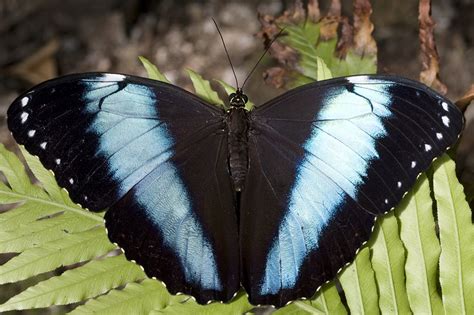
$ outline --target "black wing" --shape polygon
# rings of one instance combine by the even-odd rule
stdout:
[[[224,122],[224,111],[207,104],[195,96],[173,85],[125,75],[92,73],[68,76],[43,83],[18,98],[8,110],[8,125],[18,143],[23,144],[30,153],[37,155],[47,168],[53,170],[60,185],[68,190],[72,200],[94,211],[110,207],[105,217],[110,239],[123,248],[128,259],[135,260],[144,267],[147,274],[164,281],[172,293],[181,292],[194,295],[201,304],[210,300],[229,300],[239,287],[239,261],[237,227],[233,193],[227,167],[227,140]]]
[[[421,172],[427,169],[431,162],[457,140],[463,125],[463,117],[457,108],[446,99],[419,83],[395,77],[377,76],[356,76],[313,83],[291,91],[256,109],[251,115],[249,142],[249,172],[242,194],[240,239],[242,266],[242,282],[254,304],[271,304],[280,306],[294,299],[312,296],[320,285],[333,278],[344,264],[352,260],[357,250],[369,237],[376,215],[384,213],[396,206]]]

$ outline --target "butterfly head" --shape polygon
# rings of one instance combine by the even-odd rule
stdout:
[[[242,89],[238,88],[235,93],[231,93],[229,96],[229,102],[231,107],[244,107],[245,105],[248,101],[248,97],[244,94],[243,93]]]

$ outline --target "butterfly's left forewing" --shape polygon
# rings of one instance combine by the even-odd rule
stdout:
[[[130,76],[91,73],[67,76],[43,83],[18,98],[8,110],[8,125],[18,143],[23,144],[30,153],[37,155],[45,166],[54,172],[59,184],[68,190],[72,200],[92,210],[108,209],[105,217],[110,239],[123,248],[128,259],[134,260],[144,267],[147,274],[165,282],[172,293],[181,292],[194,295],[201,304],[211,300],[229,300],[239,287],[239,269],[237,225],[234,195],[228,174],[226,149],[227,143],[223,111],[205,103],[195,96],[173,85]]]
[[[291,91],[255,110],[251,115],[249,142],[249,171],[242,195],[240,235],[243,277],[242,282],[249,293],[250,301],[255,304],[271,304],[280,306],[296,298],[311,297],[319,286],[336,275],[339,269],[352,260],[357,250],[369,237],[376,216],[392,209],[402,198],[421,172],[427,169],[433,159],[438,156],[456,141],[462,129],[463,117],[454,105],[421,84],[398,78],[379,76],[358,76],[314,83]]]

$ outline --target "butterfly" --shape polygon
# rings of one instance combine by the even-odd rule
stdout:
[[[17,98],[8,111],[8,126],[17,142],[39,158],[45,167],[53,171],[60,186],[68,190],[73,201],[93,211],[106,209],[105,222],[109,238],[124,250],[126,257],[142,266],[148,276],[163,281],[171,293],[184,293],[194,296],[200,304],[215,300],[229,301],[243,286],[252,304],[281,306],[292,300],[312,296],[323,283],[334,278],[342,267],[353,259],[357,250],[368,240],[376,217],[393,209],[432,161],[456,142],[462,130],[464,121],[461,112],[447,99],[420,83],[399,77],[378,75],[352,76],[311,83],[289,91],[248,112],[244,107],[248,97],[239,89],[230,96],[228,110],[215,106],[176,86],[166,83],[127,75],[104,73],[85,73],[65,76],[40,84]]]

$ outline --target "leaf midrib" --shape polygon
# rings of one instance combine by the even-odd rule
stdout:
[[[323,314],[325,313],[319,312],[313,307],[312,306],[305,303],[301,301],[295,301],[294,304],[299,308],[311,314],[318,315]]]
[[[429,306],[429,313],[432,314],[433,312],[433,307],[432,305],[430,291],[428,281],[428,272],[426,264],[425,255],[423,248],[423,242],[422,242],[420,233],[415,233],[417,237],[417,240],[422,252],[422,262],[423,266],[424,278],[425,281],[423,281],[425,290],[426,290],[425,295],[427,299],[427,303]],[[422,228],[420,224],[419,215],[419,210],[420,208],[417,195],[415,192],[414,197],[416,209],[416,214],[415,216],[417,228],[418,231],[421,231]]]
[[[103,223],[103,218],[89,211],[82,209],[71,207],[67,205],[63,204],[60,204],[53,201],[49,201],[44,199],[38,198],[23,194],[14,192],[0,191],[0,195],[6,195],[18,197],[22,197],[23,200],[26,201],[36,202],[42,204],[59,207],[65,210],[74,212],[75,213],[89,218],[101,223]]]
[[[15,301],[12,303],[7,302],[1,305],[2,307],[4,306],[13,305],[33,300],[37,300],[41,297],[46,296],[61,290],[67,289],[72,287],[76,287],[81,284],[87,282],[92,278],[96,279],[96,281],[98,277],[107,277],[112,270],[115,273],[120,273],[122,269],[130,268],[128,261],[124,260],[126,261],[117,265],[113,265],[109,266],[104,270],[98,269],[103,266],[93,266],[95,267],[100,267],[96,269],[91,269],[92,273],[85,278],[81,279],[74,279],[74,282],[65,283],[66,281],[61,282],[62,286],[57,287],[52,290],[45,291],[41,293]]]
[[[394,308],[395,308],[394,313],[399,314],[398,305],[396,290],[394,286],[394,279],[392,273],[393,273],[392,266],[391,258],[389,252],[387,240],[385,233],[384,225],[383,224],[379,224],[379,226],[381,230],[381,234],[383,238],[383,252],[386,258],[388,275],[389,279],[389,285],[393,298],[393,303],[392,301]],[[386,219],[390,219],[388,216]]]
[[[65,247],[59,248],[53,248],[37,247],[34,249],[41,250],[51,250],[45,255],[39,254],[36,258],[25,264],[24,264],[18,268],[13,269],[8,271],[1,274],[1,277],[18,271],[18,269],[23,269],[26,267],[31,266],[46,259],[51,259],[52,256],[60,254],[64,256],[64,252],[84,245],[84,243],[89,242],[95,238],[95,235],[90,235],[89,238],[82,239],[76,243],[72,243]],[[74,263],[78,262],[82,262],[91,259],[81,260],[77,259]],[[61,266],[65,266],[68,264],[61,264]]]
[[[459,288],[461,293],[461,304],[462,310],[466,310],[465,306],[464,295],[465,297],[463,286],[463,272],[461,260],[461,254],[459,248],[461,247],[460,242],[460,236],[458,226],[458,222],[454,202],[454,197],[452,188],[453,184],[449,175],[448,174],[445,166],[443,166],[443,171],[449,185],[449,193],[451,197],[449,201],[453,215],[454,222],[454,226],[456,239],[455,238],[456,246],[456,255],[458,260],[457,263],[459,272],[458,277]],[[454,185],[459,185],[458,183],[454,183]]]

